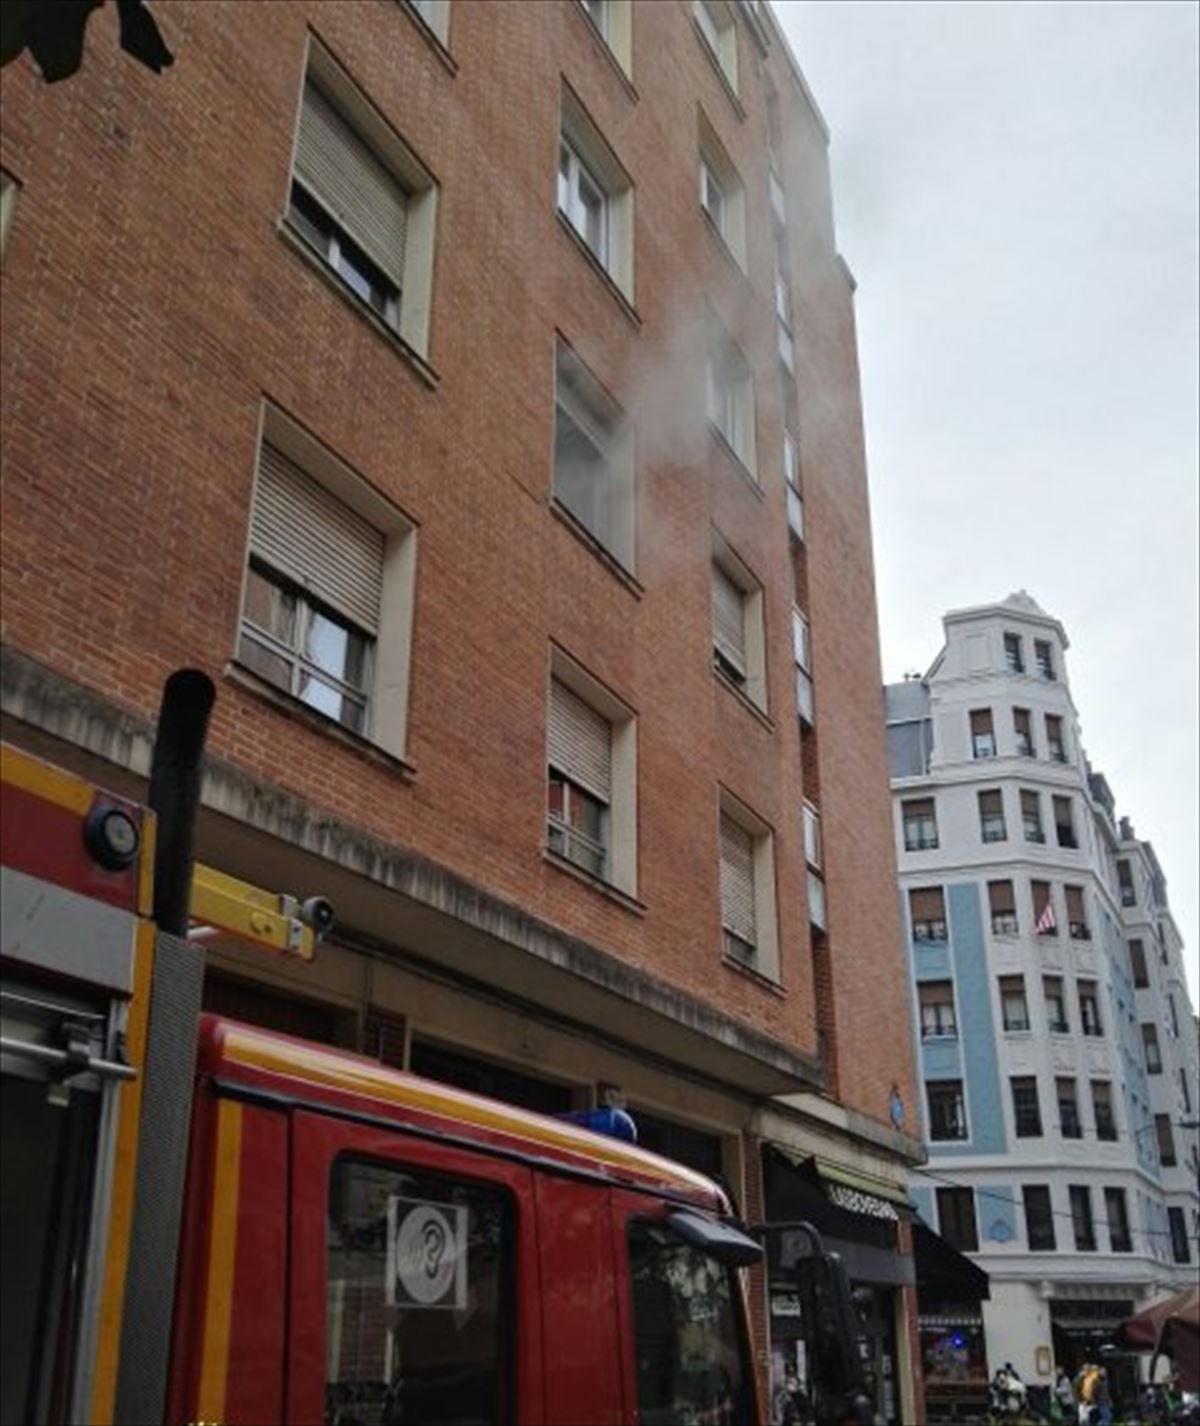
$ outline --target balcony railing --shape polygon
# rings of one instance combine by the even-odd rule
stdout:
[[[1063,1101],[1059,1106],[1059,1112],[1061,1131],[1063,1138],[1077,1139],[1082,1138],[1082,1130],[1076,1106]]]
[[[1115,1122],[1111,1116],[1111,1111],[1105,1112],[1097,1109],[1096,1114],[1096,1135],[1099,1140],[1115,1142],[1118,1137]]]
[[[1048,750],[1048,756],[1051,761],[1065,764],[1067,761],[1067,756],[1065,750],[1061,745],[1051,744]]]
[[[1092,939],[1090,929],[1086,923],[1072,920],[1069,924],[1069,933],[1070,939],[1080,941],[1089,941]]]
[[[1002,819],[984,820],[981,825],[981,834],[983,842],[988,843],[1002,842],[1006,840],[1006,825]]]
[[[996,753],[995,739],[993,734],[975,734],[972,742],[974,758],[979,759],[995,757]]]
[[[1064,825],[1058,827],[1056,831],[1058,846],[1069,849],[1078,849],[1078,840],[1072,828]]]
[[[1048,1023],[1049,1032],[1053,1034],[1070,1034],[1070,1023],[1065,1019],[1055,1019],[1051,1018]]]
[[[913,824],[906,824],[904,831],[906,851],[921,851],[938,849],[939,841],[936,829],[929,829]]]
[[[992,914],[991,922],[993,934],[1011,936],[1019,933],[1019,923],[1016,913],[998,912]]]
[[[1038,844],[1045,844],[1045,834],[1041,826],[1027,821],[1024,824],[1024,839],[1028,842]]]
[[[794,535],[797,540],[803,542],[805,538],[805,523],[803,499],[798,490],[788,481],[786,488],[787,520],[790,532]]]
[[[1016,747],[1018,756],[1029,758],[1036,758],[1036,753],[1032,740],[1026,736],[1018,736]]]
[[[1135,892],[1132,887],[1121,887],[1121,903],[1122,907],[1134,907],[1137,903]]]
[[[926,919],[913,922],[912,935],[914,942],[941,942],[947,940],[947,925],[944,919]]]

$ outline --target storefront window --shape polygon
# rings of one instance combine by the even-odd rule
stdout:
[[[927,1390],[942,1387],[986,1386],[988,1378],[987,1363],[982,1318],[975,1316],[922,1318],[919,1323],[924,1376]]]

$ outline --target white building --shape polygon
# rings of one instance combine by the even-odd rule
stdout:
[[[1064,661],[1068,642],[1061,625],[1022,591],[999,603],[946,614],[944,647],[927,674],[886,689],[897,852],[911,948],[913,1022],[923,1083],[923,1127],[930,1163],[914,1180],[913,1199],[923,1219],[990,1273],[991,1299],[982,1306],[990,1367],[1011,1361],[1029,1384],[1050,1385],[1055,1367],[1094,1353],[1121,1319],[1158,1292],[1194,1282],[1200,1199],[1197,1188],[1197,1046],[1177,935],[1154,850],[1115,818],[1111,792],[1084,756]]]

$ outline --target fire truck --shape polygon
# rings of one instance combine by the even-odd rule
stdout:
[[[440,1422],[750,1422],[766,1420],[755,1383],[744,1270],[761,1259],[760,1237],[733,1218],[727,1194],[703,1176],[637,1148],[633,1122],[618,1111],[551,1119],[401,1073],[355,1055],[201,1013],[204,939],[215,932],[236,935],[273,954],[309,959],[334,918],[327,902],[265,892],[193,861],[193,833],[212,683],[185,669],[166,682],[146,807],[3,744],[0,1096],[3,1351],[0,1418],[5,1423],[287,1422],[355,1426]],[[803,1224],[797,1272],[807,1333],[813,1420],[854,1420],[863,1407],[856,1329],[842,1266]]]

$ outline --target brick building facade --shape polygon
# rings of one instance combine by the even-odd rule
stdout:
[[[156,77],[121,55],[107,11],[92,21],[83,70],[69,83],[46,87],[25,60],[7,70],[3,92],[3,730],[6,737],[131,790],[143,787],[159,687],[172,667],[197,665],[218,681],[199,852],[207,862],[260,883],[335,900],[339,927],[312,967],[289,970],[222,943],[209,945],[211,1005],[549,1109],[618,1100],[636,1111],[651,1145],[723,1173],[748,1219],[761,1220],[764,1152],[811,1163],[887,1221],[915,1155],[913,1074],[889,806],[851,278],[834,245],[826,128],[769,8],[756,3],[560,0],[539,4],[293,2],[273,5],[170,4],[157,15],[176,64]],[[893,1268],[873,1283],[880,1410],[913,1420],[920,1397],[907,1228],[893,1221]],[[755,1289],[761,1367],[783,1350],[767,1314],[788,1308],[760,1274]]]

